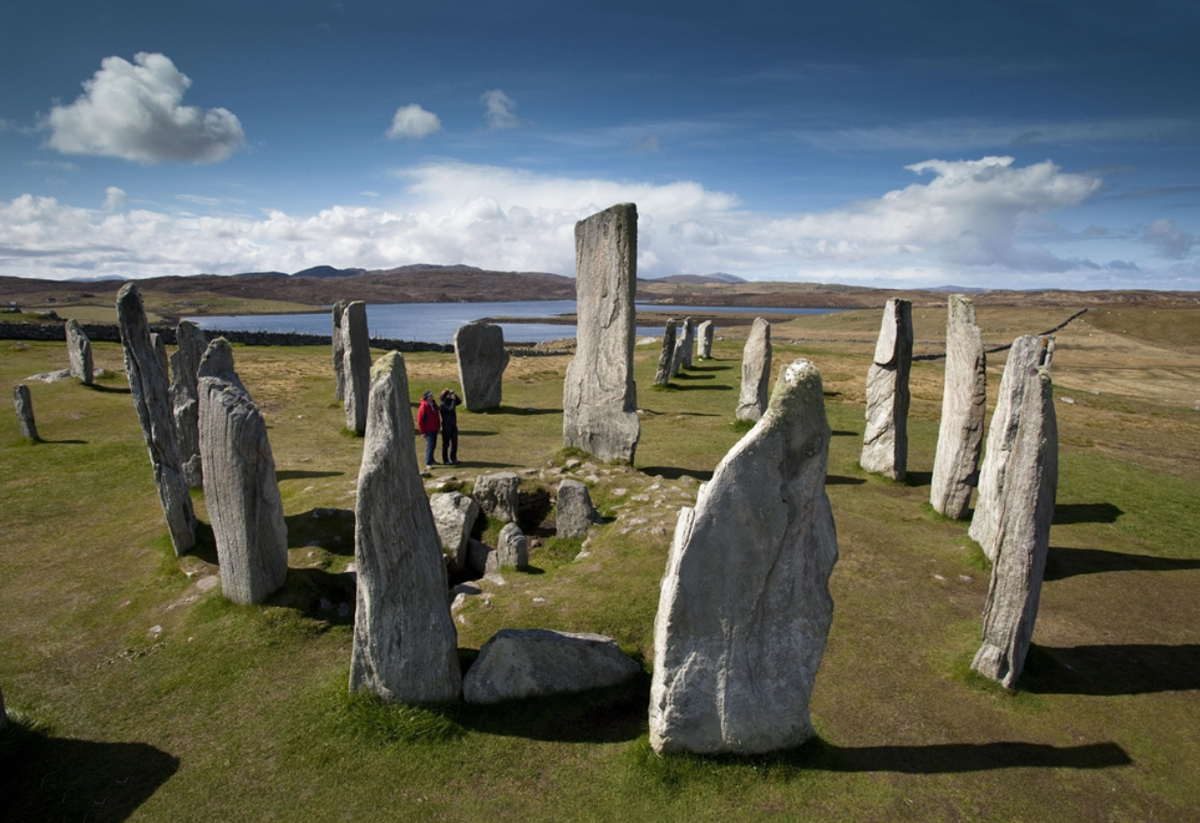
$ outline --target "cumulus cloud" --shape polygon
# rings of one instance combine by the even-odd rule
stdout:
[[[116,211],[121,209],[126,205],[127,199],[126,192],[118,187],[111,186],[106,189],[106,196],[102,206],[102,210],[108,212]]]
[[[515,113],[516,105],[515,101],[498,88],[484,93],[481,98],[486,107],[485,118],[489,129],[496,130],[518,127],[519,121]]]
[[[54,107],[47,118],[50,134],[47,145],[63,153],[110,156],[148,163],[167,161],[216,162],[224,160],[244,144],[244,133],[238,118],[224,108],[204,109],[182,105],[183,95],[193,82],[178,70],[167,56],[142,52],[136,55],[133,64],[117,56],[105,58],[92,79],[83,83],[84,93],[69,105]]]
[[[390,139],[409,138],[421,138],[441,130],[441,122],[437,115],[426,110],[418,104],[411,104],[397,109],[387,135]]]
[[[1197,239],[1194,235],[1180,229],[1169,219],[1161,218],[1154,221],[1143,233],[1143,239],[1148,243],[1156,247],[1163,256],[1174,259],[1182,259],[1196,245]]]

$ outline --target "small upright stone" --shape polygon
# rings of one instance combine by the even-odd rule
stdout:
[[[332,332],[331,336],[332,348],[332,356],[336,382],[335,389],[335,396],[338,401],[345,401],[345,366],[344,361],[346,345],[343,319],[347,301],[339,300],[332,306]]]
[[[346,419],[346,428],[360,435],[365,433],[368,397],[371,379],[370,343],[365,302],[355,300],[346,306],[342,316],[344,343],[343,363],[344,379],[344,407]]]
[[[489,475],[481,475],[476,480],[472,496],[479,505],[482,512],[492,519],[502,522],[511,522],[517,519],[519,500],[519,476],[512,472],[500,472]]]
[[[560,537],[575,538],[586,537],[592,525],[599,518],[592,503],[587,486],[578,480],[564,479],[559,483],[556,510],[556,534]]]
[[[14,388],[13,395],[16,415],[18,422],[21,436],[36,442],[40,440],[36,426],[30,392],[25,384],[17,384]]]
[[[85,385],[92,385],[94,372],[92,351],[89,339],[77,321],[70,318],[65,325],[65,331],[71,376],[77,378]]]
[[[503,330],[501,326],[483,323],[472,323],[461,327],[455,332],[454,343],[460,384],[463,392],[463,400],[467,409],[474,412],[495,408],[501,406],[503,375],[510,358],[504,347]]]
[[[176,328],[177,350],[170,356],[171,370],[171,382],[170,391],[178,436],[182,472],[190,488],[201,488],[203,481],[199,444],[198,415],[199,407],[198,382],[198,369],[207,347],[207,342],[203,331],[191,321],[181,320]]]
[[[711,359],[711,354],[715,328],[713,322],[709,320],[704,320],[699,326],[697,330],[698,352],[699,359]]]
[[[754,321],[745,346],[743,355],[741,387],[736,416],[738,420],[758,421],[762,416],[768,405],[770,372],[771,374],[772,349],[770,335],[770,323],[760,316]]]
[[[223,337],[211,341],[198,368],[199,415],[198,422],[205,499],[216,543],[223,595],[234,603],[257,604],[284,585],[287,569],[287,530],[265,421],[235,371],[232,348]]]
[[[882,474],[894,480],[903,480],[906,475],[907,451],[907,417],[910,403],[909,378],[912,357],[913,333],[910,301],[892,298],[885,305],[881,329],[866,385],[866,426],[860,464],[866,471]]]
[[[357,593],[349,692],[368,691],[389,702],[418,703],[456,700],[461,690],[461,672],[457,657],[457,637],[447,598],[447,574],[431,509],[421,482],[412,433],[414,428],[403,356],[393,351],[382,356],[372,369],[369,395],[362,398],[369,408],[356,500],[355,555]]]
[[[528,542],[526,537],[515,522],[511,522],[504,526],[498,537],[496,549],[497,559],[497,565],[503,567],[513,567],[522,570],[528,568]]]
[[[563,447],[577,447],[600,459],[633,461],[640,434],[635,383],[633,379],[637,238],[637,211],[633,203],[617,205],[576,223],[577,348],[564,380]]]
[[[665,324],[662,345],[654,382],[656,386],[668,386],[671,378],[675,351],[676,332],[675,319],[670,317]]]
[[[480,507],[474,499],[456,492],[434,494],[430,498],[430,506],[441,545],[451,558],[452,571],[461,572],[466,565],[468,544],[475,523],[480,513]]]
[[[1058,458],[1057,432],[1051,380],[1047,371],[1043,368],[1027,376],[1016,438],[1009,459],[1004,487],[997,556],[993,567],[983,619],[983,642],[972,663],[972,669],[1010,689],[1020,677],[1031,639],[1038,610],[1056,498]]]
[[[982,443],[986,398],[986,359],[979,330],[976,324],[973,302],[962,294],[950,295],[946,337],[946,358],[942,412],[932,477],[930,503],[939,514],[955,519],[964,519],[968,513],[971,492],[977,482],[977,471]]]

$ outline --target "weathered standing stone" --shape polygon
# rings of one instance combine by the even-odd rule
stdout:
[[[151,332],[150,337],[154,353],[159,362],[163,374],[168,376],[169,381],[169,359],[165,343],[161,335],[156,332]]]
[[[287,570],[287,530],[265,421],[235,371],[232,347],[223,337],[211,341],[198,368],[199,415],[198,424],[205,499],[216,544],[223,595],[233,603],[258,604],[284,584]]]
[[[181,555],[194,548],[196,522],[186,479],[182,472],[168,378],[165,363],[160,360],[153,343],[140,294],[135,283],[125,283],[118,293],[116,305],[128,379],[152,465],[160,500],[176,555]]]
[[[1057,488],[1058,443],[1052,386],[1048,372],[1043,368],[1027,376],[1016,438],[1009,460],[1003,492],[1002,517],[999,527],[997,559],[993,567],[983,622],[983,642],[972,663],[972,668],[1010,689],[1020,676],[1034,629],[1047,556]]]
[[[370,344],[367,320],[366,304],[361,301],[353,301],[346,306],[342,316],[344,344],[343,364],[344,376],[344,407],[346,419],[346,428],[360,435],[365,432],[371,376]]]
[[[670,318],[665,322],[663,341],[653,385],[662,386],[667,386],[672,376],[675,348],[676,333],[675,318]]]
[[[564,381],[563,448],[577,447],[603,460],[623,459],[633,463],[640,432],[635,383],[633,379],[637,237],[637,211],[633,203],[614,206],[575,224],[577,276],[577,347]]]
[[[181,320],[176,328],[177,350],[170,356],[171,370],[171,380],[170,391],[179,443],[181,469],[190,488],[202,488],[203,477],[199,446],[198,416],[199,408],[198,381],[198,369],[207,347],[207,342],[203,331],[191,321]]]
[[[90,340],[76,320],[70,318],[65,325],[65,331],[71,376],[76,378],[86,385],[92,385],[94,372],[93,357]]]
[[[695,325],[693,320],[690,316],[684,318],[683,329],[684,332],[682,344],[683,349],[682,356],[682,364],[683,368],[691,369],[695,343]]]
[[[1014,340],[1008,354],[999,389],[997,403],[988,433],[986,448],[980,468],[977,498],[968,535],[980,544],[987,557],[994,562],[998,546],[999,525],[1003,515],[1004,488],[1008,461],[1017,436],[1024,393],[1029,375],[1044,365],[1051,351],[1050,345],[1053,338],[1021,336]]]
[[[699,326],[697,330],[698,352],[699,359],[711,359],[711,354],[715,328],[713,322],[709,320],[704,320]]]
[[[559,537],[575,538],[586,537],[591,526],[599,518],[592,503],[587,486],[578,480],[564,479],[559,483],[556,510],[556,532]]]
[[[430,505],[436,528],[443,549],[447,550],[452,560],[452,570],[457,572],[462,570],[466,564],[468,542],[476,520],[480,513],[480,508],[474,499],[457,492],[433,494],[430,498]]]
[[[755,319],[744,348],[740,394],[736,415],[737,420],[757,421],[763,416],[768,404],[769,386],[772,358],[772,349],[770,337],[770,323],[760,317]]]
[[[349,691],[368,690],[388,702],[437,702],[457,699],[461,689],[461,674],[456,651],[457,637],[447,600],[447,576],[434,519],[420,478],[415,449],[407,379],[403,357],[397,352],[387,352],[372,368],[363,458],[358,483],[355,536],[355,563],[358,577],[354,634]]]
[[[519,502],[518,488],[519,484],[519,476],[512,472],[500,472],[489,475],[481,475],[476,480],[472,496],[487,516],[500,522],[516,521]]]
[[[655,656],[650,705],[650,741],[655,751],[758,753],[797,746],[814,735],[807,706],[832,619],[833,602],[827,584],[838,555],[835,525],[824,487],[830,438],[819,372],[808,360],[798,360],[782,369],[765,416],[719,463],[710,482],[700,490],[695,508],[681,509],[663,581],[655,626]]]
[[[16,415],[18,422],[21,436],[33,441],[40,440],[36,426],[31,397],[29,390],[24,384],[17,384],[14,388],[13,395]]]
[[[335,303],[332,308],[332,332],[331,336],[332,348],[332,356],[335,374],[335,396],[337,400],[344,401],[345,397],[345,332],[343,322],[344,313],[347,303],[343,299]]]
[[[892,298],[885,305],[880,333],[866,385],[866,426],[860,464],[867,471],[882,474],[894,480],[902,480],[906,477],[907,454],[907,417],[910,403],[909,376],[912,361],[913,331],[910,301]]]
[[[635,675],[640,669],[637,663],[622,652],[614,640],[598,634],[561,632],[543,629],[503,629],[485,643],[463,681],[463,699],[470,704],[488,704],[529,697],[578,692],[615,685]]]
[[[498,566],[513,567],[520,569],[528,568],[528,542],[526,537],[515,522],[511,522],[505,525],[498,536],[496,550]]]
[[[460,327],[455,333],[454,342],[459,379],[466,408],[471,411],[480,411],[500,407],[502,398],[503,374],[509,362],[509,356],[504,347],[503,331],[501,326],[483,323],[473,323]]]
[[[672,354],[672,358],[670,372],[671,377],[677,377],[680,373],[683,367],[684,353],[684,334],[682,330],[681,332],[677,334]]]
[[[986,360],[979,330],[976,324],[973,302],[962,294],[950,295],[946,337],[946,360],[942,411],[931,484],[931,504],[935,510],[946,517],[962,520],[968,514],[971,492],[977,481],[977,471],[982,443],[986,398]]]

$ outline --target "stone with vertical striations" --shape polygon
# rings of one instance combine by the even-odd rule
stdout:
[[[684,368],[691,369],[693,364],[693,357],[695,346],[695,323],[690,316],[684,319],[683,360],[682,364]]]
[[[999,524],[1003,516],[1003,493],[1008,463],[1018,430],[1023,398],[1028,376],[1041,367],[1047,367],[1053,338],[1044,337],[1020,336],[1014,340],[1009,350],[998,392],[997,403],[988,433],[984,457],[980,467],[977,499],[968,535],[979,543],[987,557],[994,562],[998,546]]]
[[[710,359],[712,356],[712,347],[715,328],[713,322],[707,319],[698,325],[697,333],[698,359]]]
[[[332,306],[332,356],[336,380],[335,391],[336,400],[343,401],[345,396],[345,367],[344,363],[345,349],[345,341],[343,323],[344,312],[347,304],[345,300],[339,300]]]
[[[181,466],[168,377],[164,361],[160,359],[152,340],[141,297],[136,285],[132,282],[124,285],[118,293],[116,305],[130,388],[152,465],[161,504],[176,555],[183,555],[195,546],[196,522],[186,479]]]
[[[509,356],[504,347],[503,327],[484,323],[472,323],[461,327],[455,333],[454,342],[459,379],[463,394],[463,401],[468,411],[480,411],[500,407],[502,399],[503,374],[509,362]]]
[[[480,513],[480,507],[474,499],[458,492],[433,494],[430,498],[430,506],[441,545],[451,556],[452,570],[456,572],[462,571],[466,564],[468,543],[473,527]]]
[[[343,360],[344,382],[344,406],[346,421],[346,428],[361,436],[365,431],[371,376],[370,342],[367,321],[366,303],[355,300],[346,306],[342,316],[344,347]]]
[[[598,519],[598,515],[592,503],[587,486],[578,480],[564,479],[559,483],[556,510],[556,534],[560,537],[575,538],[586,537],[591,527]]]
[[[198,368],[198,424],[205,499],[216,544],[223,596],[240,604],[257,604],[284,585],[287,569],[287,530],[265,421],[235,371],[232,347],[223,337],[211,341]]]
[[[637,211],[634,203],[616,205],[575,224],[577,276],[577,347],[564,381],[563,448],[579,448],[602,460],[622,459],[633,463],[640,432],[633,368],[637,240]]]
[[[65,322],[65,331],[71,376],[77,378],[85,385],[92,385],[94,376],[93,357],[90,340],[76,320],[72,319]]]
[[[371,370],[367,422],[356,503],[355,562],[357,573],[357,594],[349,692],[368,691],[389,702],[420,703],[456,700],[461,690],[461,672],[457,656],[457,637],[447,598],[448,583],[439,537],[420,477],[412,433],[414,429],[404,359],[398,352],[387,352]]]
[[[811,362],[799,359],[782,369],[766,414],[718,464],[711,480],[699,493],[695,508],[682,508],[662,583],[654,637],[655,655],[650,704],[650,743],[657,752],[727,753],[750,754],[795,747],[814,736],[808,704],[832,619],[833,603],[828,584],[838,553],[834,520],[824,488],[830,439],[820,375]]]
[[[179,443],[181,469],[190,488],[202,488],[203,478],[199,446],[198,414],[199,410],[198,377],[199,366],[208,345],[203,331],[191,321],[181,320],[176,328],[177,350],[170,356],[171,370],[171,380],[170,391]]]
[[[931,484],[930,503],[938,513],[956,520],[967,516],[972,489],[977,483],[977,472],[982,443],[986,398],[986,359],[979,330],[976,324],[973,302],[962,294],[956,294],[949,297],[946,343],[946,360],[942,411]]]
[[[745,346],[743,355],[741,387],[736,416],[737,420],[758,421],[766,410],[768,403],[772,353],[770,323],[760,316],[754,321]]]
[[[884,475],[894,480],[902,480],[906,477],[907,454],[907,418],[910,404],[909,377],[912,358],[913,334],[911,302],[893,297],[887,301],[872,365],[869,369],[866,388],[866,426],[860,464],[867,471]]]
[[[500,472],[492,474],[479,476],[476,480],[472,496],[479,505],[482,512],[490,518],[502,522],[516,521],[519,503],[519,476],[512,472]]]
[[[164,340],[160,334],[156,332],[151,332],[150,336],[152,345],[155,355],[158,360],[163,373],[169,377],[169,359]]]
[[[1058,459],[1057,431],[1051,381],[1047,369],[1041,368],[1026,377],[1017,433],[1009,458],[1002,498],[1002,515],[998,531],[998,552],[992,572],[983,620],[983,642],[972,663],[972,669],[1008,688],[1016,683],[1022,671],[1036,621],[1056,498]]]
[[[657,386],[668,386],[671,378],[674,358],[676,334],[675,319],[671,318],[665,322],[663,339],[655,377],[653,383]]]
[[[497,565],[501,567],[512,567],[525,570],[528,566],[528,543],[527,538],[515,522],[511,522],[503,527],[497,539],[496,553],[497,557]]]
[[[24,384],[17,384],[14,388],[13,393],[16,416],[18,421],[21,436],[33,441],[40,440],[36,426],[30,391]]]

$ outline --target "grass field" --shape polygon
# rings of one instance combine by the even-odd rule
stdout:
[[[94,344],[96,363],[111,373],[90,390],[72,381],[30,385],[42,444],[21,440],[13,414],[0,415],[0,678],[11,726],[0,735],[0,820],[28,820],[1023,820],[1200,820],[1200,496],[1200,311],[1181,311],[1167,319],[1127,307],[1091,312],[1059,333],[1054,369],[1061,448],[1058,502],[1033,651],[1019,689],[1009,693],[970,674],[990,572],[965,525],[935,516],[927,504],[941,394],[941,361],[914,364],[909,482],[888,482],[859,470],[864,388],[879,312],[804,317],[776,328],[775,369],[803,355],[821,369],[833,434],[827,487],[838,529],[840,557],[831,581],[836,615],[810,707],[820,738],[797,750],[756,758],[657,757],[648,749],[646,725],[654,611],[675,515],[741,434],[732,424],[740,374],[739,329],[667,390],[650,390],[658,346],[639,346],[635,354],[643,429],[635,468],[589,463],[567,472],[560,452],[563,357],[514,358],[505,377],[504,408],[485,414],[460,413],[462,466],[437,469],[435,480],[452,483],[502,468],[521,471],[524,490],[552,489],[562,475],[585,479],[605,519],[576,561],[581,542],[548,539],[532,551],[529,572],[506,571],[455,613],[464,661],[501,627],[539,627],[604,632],[645,663],[646,675],[624,686],[589,694],[492,706],[391,707],[347,692],[354,587],[344,567],[352,559],[354,497],[362,440],[345,435],[327,348],[235,348],[238,371],[268,420],[289,529],[290,567],[286,588],[261,607],[238,607],[221,599],[211,543],[184,559],[172,554],[117,345]],[[0,342],[0,382],[8,386],[67,364],[64,344]],[[1062,309],[981,309],[985,341],[1000,342],[1062,322]],[[407,355],[412,397],[457,381],[452,355]],[[917,312],[917,340],[938,341],[945,315]],[[989,356],[989,416],[1004,360]]]

